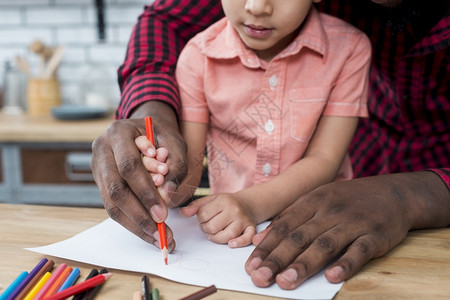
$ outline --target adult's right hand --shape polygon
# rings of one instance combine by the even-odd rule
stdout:
[[[152,117],[156,143],[158,147],[165,147],[170,151],[166,162],[169,170],[165,177],[165,182],[162,188],[169,197],[187,174],[186,151],[186,145],[180,134],[175,113],[167,104],[157,101],[150,101],[139,106],[129,119],[114,121],[105,132],[93,142],[92,147],[91,169],[95,180],[99,188],[103,203],[110,217],[142,239],[159,247],[159,243],[156,222],[163,222],[167,217],[167,206],[154,184],[142,162],[141,154],[134,141],[138,136],[145,135],[145,124],[144,119],[147,115]],[[168,228],[167,233],[169,252],[175,248],[172,231]]]

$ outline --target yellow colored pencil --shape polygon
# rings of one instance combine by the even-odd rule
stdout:
[[[42,287],[48,280],[51,276],[52,275],[50,272],[46,272],[42,277],[30,291],[25,297],[24,300],[32,300],[36,295]]]

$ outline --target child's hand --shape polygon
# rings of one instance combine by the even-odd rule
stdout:
[[[233,248],[246,246],[252,243],[252,238],[256,233],[256,223],[253,218],[250,209],[243,205],[243,201],[234,194],[218,194],[214,195],[208,196],[199,199],[193,202],[188,206],[181,209],[182,216],[190,217],[196,214],[202,230],[205,232],[208,239],[216,243],[228,243],[229,247]]]
[[[135,139],[136,146],[142,154],[143,163],[146,168],[149,172],[153,180],[156,187],[161,186],[164,182],[164,175],[166,175],[168,171],[168,167],[166,163],[168,155],[168,149],[161,147],[156,149],[148,139],[144,136],[140,136]]]

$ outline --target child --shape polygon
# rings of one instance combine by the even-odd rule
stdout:
[[[321,0],[221,0],[226,17],[196,36],[185,46],[178,60],[176,75],[182,102],[181,130],[188,147],[188,175],[172,198],[172,202],[180,204],[189,199],[200,182],[205,146],[208,154],[208,167],[211,195],[198,199],[180,211],[186,216],[196,215],[207,237],[217,243],[227,243],[231,247],[241,247],[250,244],[256,231],[256,224],[274,217],[305,193],[334,180],[350,179],[352,175],[350,163],[346,156],[347,148],[356,127],[358,118],[367,116],[366,104],[367,80],[370,58],[370,43],[364,34],[340,20],[317,12],[312,4]],[[148,170],[153,169],[143,160]]]

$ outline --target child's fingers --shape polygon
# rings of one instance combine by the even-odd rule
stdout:
[[[256,246],[263,240],[272,227],[270,224],[268,227],[258,233],[255,234],[252,238],[252,243]]]
[[[164,182],[164,176],[160,174],[151,173],[151,176],[155,186],[157,187],[161,186]]]
[[[210,195],[198,199],[190,203],[188,206],[181,208],[181,213],[182,215],[187,217],[191,217],[197,214],[202,207],[216,198],[217,195]],[[200,223],[201,222],[205,222],[206,220],[204,215],[202,215],[199,220],[199,216],[196,216]],[[203,210],[203,214],[207,213],[207,210]]]
[[[168,170],[168,168],[167,164],[160,162],[157,160],[153,158],[150,158],[146,156],[144,156],[142,160],[145,167],[148,171],[152,173],[164,175],[167,174]]]
[[[189,205],[185,207],[182,207],[180,211],[183,216],[187,217],[191,217],[197,214],[197,213],[200,208],[199,206],[193,206]]]
[[[244,231],[242,235],[236,238],[232,239],[229,240],[228,244],[230,248],[234,248],[243,247],[248,245],[251,244],[253,236],[256,234],[256,228],[253,226],[247,226]]]
[[[156,150],[153,144],[144,136],[140,136],[135,139],[135,143],[137,147],[143,155],[150,157],[155,157],[156,155]]]
[[[168,157],[168,149],[164,148],[165,147],[161,147],[157,149],[156,150],[156,159],[161,162],[166,162],[166,161]]]
[[[216,243],[224,244],[228,243],[231,248],[242,247],[250,244],[252,237],[256,231],[254,226],[248,226],[245,228],[243,228],[243,223],[235,221],[237,222],[233,222],[220,231],[215,234],[208,234],[206,235],[208,239]],[[232,242],[236,240],[236,243]]]

